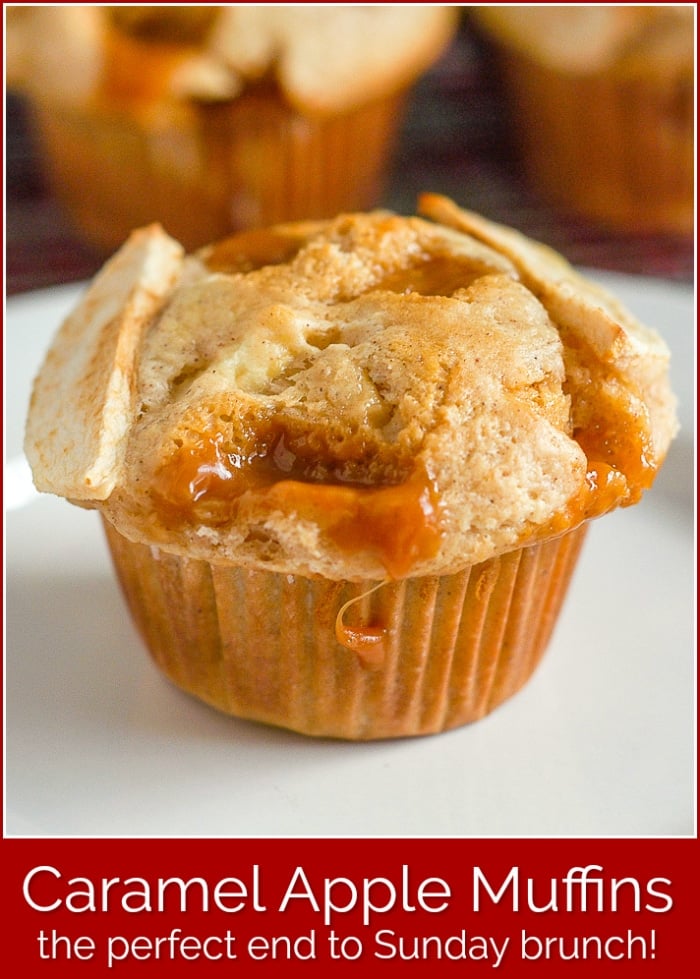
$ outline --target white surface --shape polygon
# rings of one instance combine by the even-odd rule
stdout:
[[[564,613],[540,670],[521,693],[482,722],[444,735],[396,742],[349,744],[315,740],[227,718],[174,689],[151,664],[131,624],[114,581],[96,516],[55,498],[33,496],[21,452],[22,428],[31,378],[53,330],[78,293],[74,286],[14,298],[7,303],[6,397],[7,453],[6,834],[12,836],[674,836],[694,833],[694,489],[693,485],[694,355],[693,295],[691,289],[651,280],[599,275],[630,307],[665,336],[673,352],[673,380],[681,400],[682,431],[653,490],[639,506],[606,517],[592,526]]]

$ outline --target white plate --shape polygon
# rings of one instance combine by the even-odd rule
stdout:
[[[652,280],[598,275],[645,320],[660,330],[673,350],[673,375],[684,427],[652,492],[638,506],[606,517],[591,528],[568,602],[542,666],[521,693],[482,722],[447,734],[398,742],[351,744],[315,740],[225,717],[174,689],[152,666],[130,622],[113,578],[96,516],[57,499],[33,495],[21,455],[22,428],[30,382],[49,338],[80,290],[69,286],[12,299],[7,304],[7,470],[6,835],[16,836],[684,836],[694,832],[694,487],[693,483],[694,357],[693,293],[689,288]]]

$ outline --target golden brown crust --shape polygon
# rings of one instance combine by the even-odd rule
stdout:
[[[527,543],[557,535],[614,506],[632,504],[651,481],[677,427],[667,376],[668,352],[659,338],[550,251],[461,209],[446,199],[426,194],[420,204],[434,221],[375,212],[245,234],[191,256],[163,286],[158,303],[135,327],[125,307],[121,327],[140,338],[120,416],[125,438],[94,503],[125,537],[205,561],[345,580],[451,573]],[[36,442],[47,419],[48,394],[56,387],[57,408],[79,428],[85,412],[108,402],[95,383],[74,370],[69,381],[54,354],[40,374],[28,430]],[[55,458],[35,451],[30,455],[39,486],[86,503],[84,456]],[[67,364],[76,359],[65,327],[55,346]],[[87,336],[98,336],[85,303],[72,317],[86,324]],[[109,294],[112,271],[104,270],[101,288]]]

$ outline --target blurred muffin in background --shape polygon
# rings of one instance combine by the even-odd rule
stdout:
[[[642,232],[691,233],[694,226],[694,8],[690,5],[613,6],[583,5],[575,6],[482,6],[471,8],[471,17],[494,53],[510,107],[515,133],[521,147],[526,174],[533,187],[557,204],[613,228]]]
[[[52,190],[87,239],[104,250],[114,250],[134,227],[156,220],[190,249],[236,230],[292,219],[329,217],[341,211],[366,208],[378,202],[408,92],[418,77],[439,57],[453,36],[455,8],[435,6],[26,6],[7,11],[7,85],[27,94]]]

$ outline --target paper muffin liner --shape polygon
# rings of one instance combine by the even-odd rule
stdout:
[[[400,92],[333,117],[312,117],[298,113],[273,94],[251,92],[227,103],[177,106],[150,113],[122,112],[98,102],[77,106],[41,100],[32,107],[49,183],[70,219],[91,243],[106,252],[118,248],[133,229],[157,221],[189,251],[245,228],[301,219],[330,218],[343,211],[366,210],[378,202],[403,112],[405,96]]]
[[[601,73],[567,74],[510,51],[501,56],[504,84],[511,97],[511,120],[522,149],[526,173],[533,188],[556,203],[613,228],[628,231],[691,234],[695,218],[694,189],[694,117],[692,79],[671,70],[667,78],[659,72],[627,74],[609,69]]]
[[[424,735],[460,726],[481,718],[519,690],[531,676],[546,647],[567,590],[585,533],[585,526],[550,541],[520,549],[451,575],[413,578],[385,583],[366,594],[377,582],[346,582],[215,565],[170,554],[156,548],[129,542],[105,520],[105,528],[115,567],[133,617],[156,664],[174,684],[226,713],[311,735],[358,740]],[[349,627],[382,626],[387,634],[380,655],[354,652],[337,642],[335,621],[344,604],[355,597],[342,618]]]

